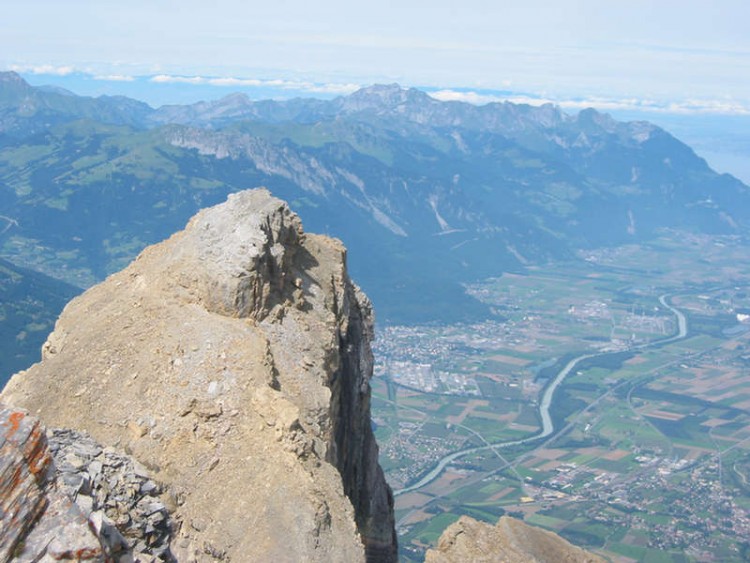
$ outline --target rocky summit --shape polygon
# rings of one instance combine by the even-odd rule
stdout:
[[[169,538],[169,549],[157,548],[156,556],[184,561],[396,561],[392,496],[377,461],[377,448],[370,424],[372,310],[369,302],[347,275],[345,249],[339,241],[303,232],[299,218],[264,189],[232,194],[226,203],[199,212],[183,231],[141,253],[132,264],[68,304],[44,346],[42,361],[12,378],[0,397],[5,403],[24,408],[51,427],[74,429],[74,434],[54,433],[70,448],[59,464],[80,468],[67,477],[89,491],[82,510],[111,509],[107,518],[132,537],[145,534],[139,549],[155,538]],[[96,482],[122,496],[131,491],[145,529],[101,499]],[[109,448],[123,450],[139,465],[133,480],[119,485],[107,466],[118,462]]]
[[[440,537],[438,547],[427,552],[425,563],[461,563],[471,561],[475,563],[492,563],[500,561],[507,563],[604,563],[602,558],[575,546],[553,533],[527,524],[520,520],[506,516],[501,517],[495,526],[463,515],[459,520],[447,528]]]

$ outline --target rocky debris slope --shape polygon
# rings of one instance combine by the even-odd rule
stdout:
[[[469,561],[477,563],[494,563],[500,561],[507,563],[604,563],[603,559],[571,544],[554,533],[526,524],[520,520],[505,516],[501,517],[495,526],[477,521],[463,515],[459,520],[447,528],[440,537],[437,549],[429,550],[425,558],[426,563],[461,563]]]
[[[0,561],[50,561],[71,559],[82,561],[114,561],[125,563],[170,560],[169,547],[170,524],[165,507],[153,495],[159,493],[159,485],[149,479],[146,470],[127,456],[99,446],[89,437],[72,431],[55,431],[47,433],[41,422],[22,410],[0,405]]]
[[[179,561],[252,560],[301,561],[391,561],[397,558],[391,494],[377,461],[377,447],[370,426],[370,397],[372,313],[369,301],[347,277],[344,247],[336,240],[304,233],[299,218],[264,189],[232,194],[226,203],[198,213],[183,231],[144,251],[131,265],[72,301],[63,312],[43,349],[43,361],[14,376],[3,392],[2,399],[40,414],[49,425],[88,432],[97,442],[122,448],[142,463],[165,488],[176,530],[171,549]]]
[[[110,447],[103,448],[85,433],[58,429],[48,432],[48,439],[53,458],[60,490],[74,501],[102,542],[108,555],[123,562],[133,560],[143,562],[155,560],[166,561],[172,560],[169,548],[172,525],[167,508],[160,498],[162,486],[151,479],[151,472],[129,456],[123,454]]]

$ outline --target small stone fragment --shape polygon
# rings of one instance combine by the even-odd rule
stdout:
[[[204,520],[198,519],[192,519],[190,522],[191,527],[195,530],[199,532],[202,532],[206,527],[206,523]]]

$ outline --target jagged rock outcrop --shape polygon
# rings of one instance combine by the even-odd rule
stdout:
[[[59,490],[44,428],[40,421],[23,410],[0,405],[0,561],[50,561],[62,559],[72,559],[92,561],[104,561],[104,551],[99,540],[89,529],[86,519],[69,498]]]
[[[554,533],[526,524],[520,520],[505,516],[501,517],[495,526],[481,522],[463,515],[459,520],[447,528],[440,537],[438,547],[427,552],[425,563],[462,563],[470,561],[476,563],[494,563],[500,561],[507,563],[604,563],[604,559],[573,545]]]
[[[391,494],[377,461],[377,448],[370,426],[370,396],[372,313],[369,301],[347,277],[344,247],[336,240],[304,233],[299,218],[264,189],[233,194],[225,203],[198,213],[183,231],[144,251],[131,265],[69,303],[43,349],[43,361],[12,377],[1,398],[38,414],[51,426],[84,430],[101,444],[121,447],[148,468],[166,488],[162,498],[176,525],[171,549],[179,561],[361,561],[392,561],[397,558]]]
[[[40,420],[23,410],[0,404],[0,561],[37,562],[64,560],[122,563],[170,561],[169,542],[172,527],[166,508],[159,500],[160,485],[149,478],[149,471],[129,457],[110,448],[102,448],[87,435],[69,430],[46,430]]]

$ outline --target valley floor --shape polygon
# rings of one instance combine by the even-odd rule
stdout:
[[[737,319],[750,307],[750,271],[743,268],[743,241],[731,238],[690,237],[669,233],[652,245],[588,252],[583,263],[552,264],[524,276],[508,275],[470,287],[468,291],[493,307],[497,319],[472,325],[384,327],[375,352],[379,359],[373,404],[382,462],[394,490],[408,489],[397,497],[397,518],[404,560],[419,560],[425,547],[434,545],[442,530],[464,513],[493,523],[502,513],[520,516],[616,561],[744,560],[750,519],[750,327]],[[550,411],[556,430],[544,440],[496,449],[481,446],[522,439],[540,432],[539,403],[546,385],[573,356],[596,355],[578,363],[557,390]],[[448,454],[473,447],[478,450],[450,461],[436,479],[417,489],[407,490]],[[665,340],[679,332],[675,311],[685,312],[688,332],[685,339]],[[658,297],[671,293],[673,311]]]

